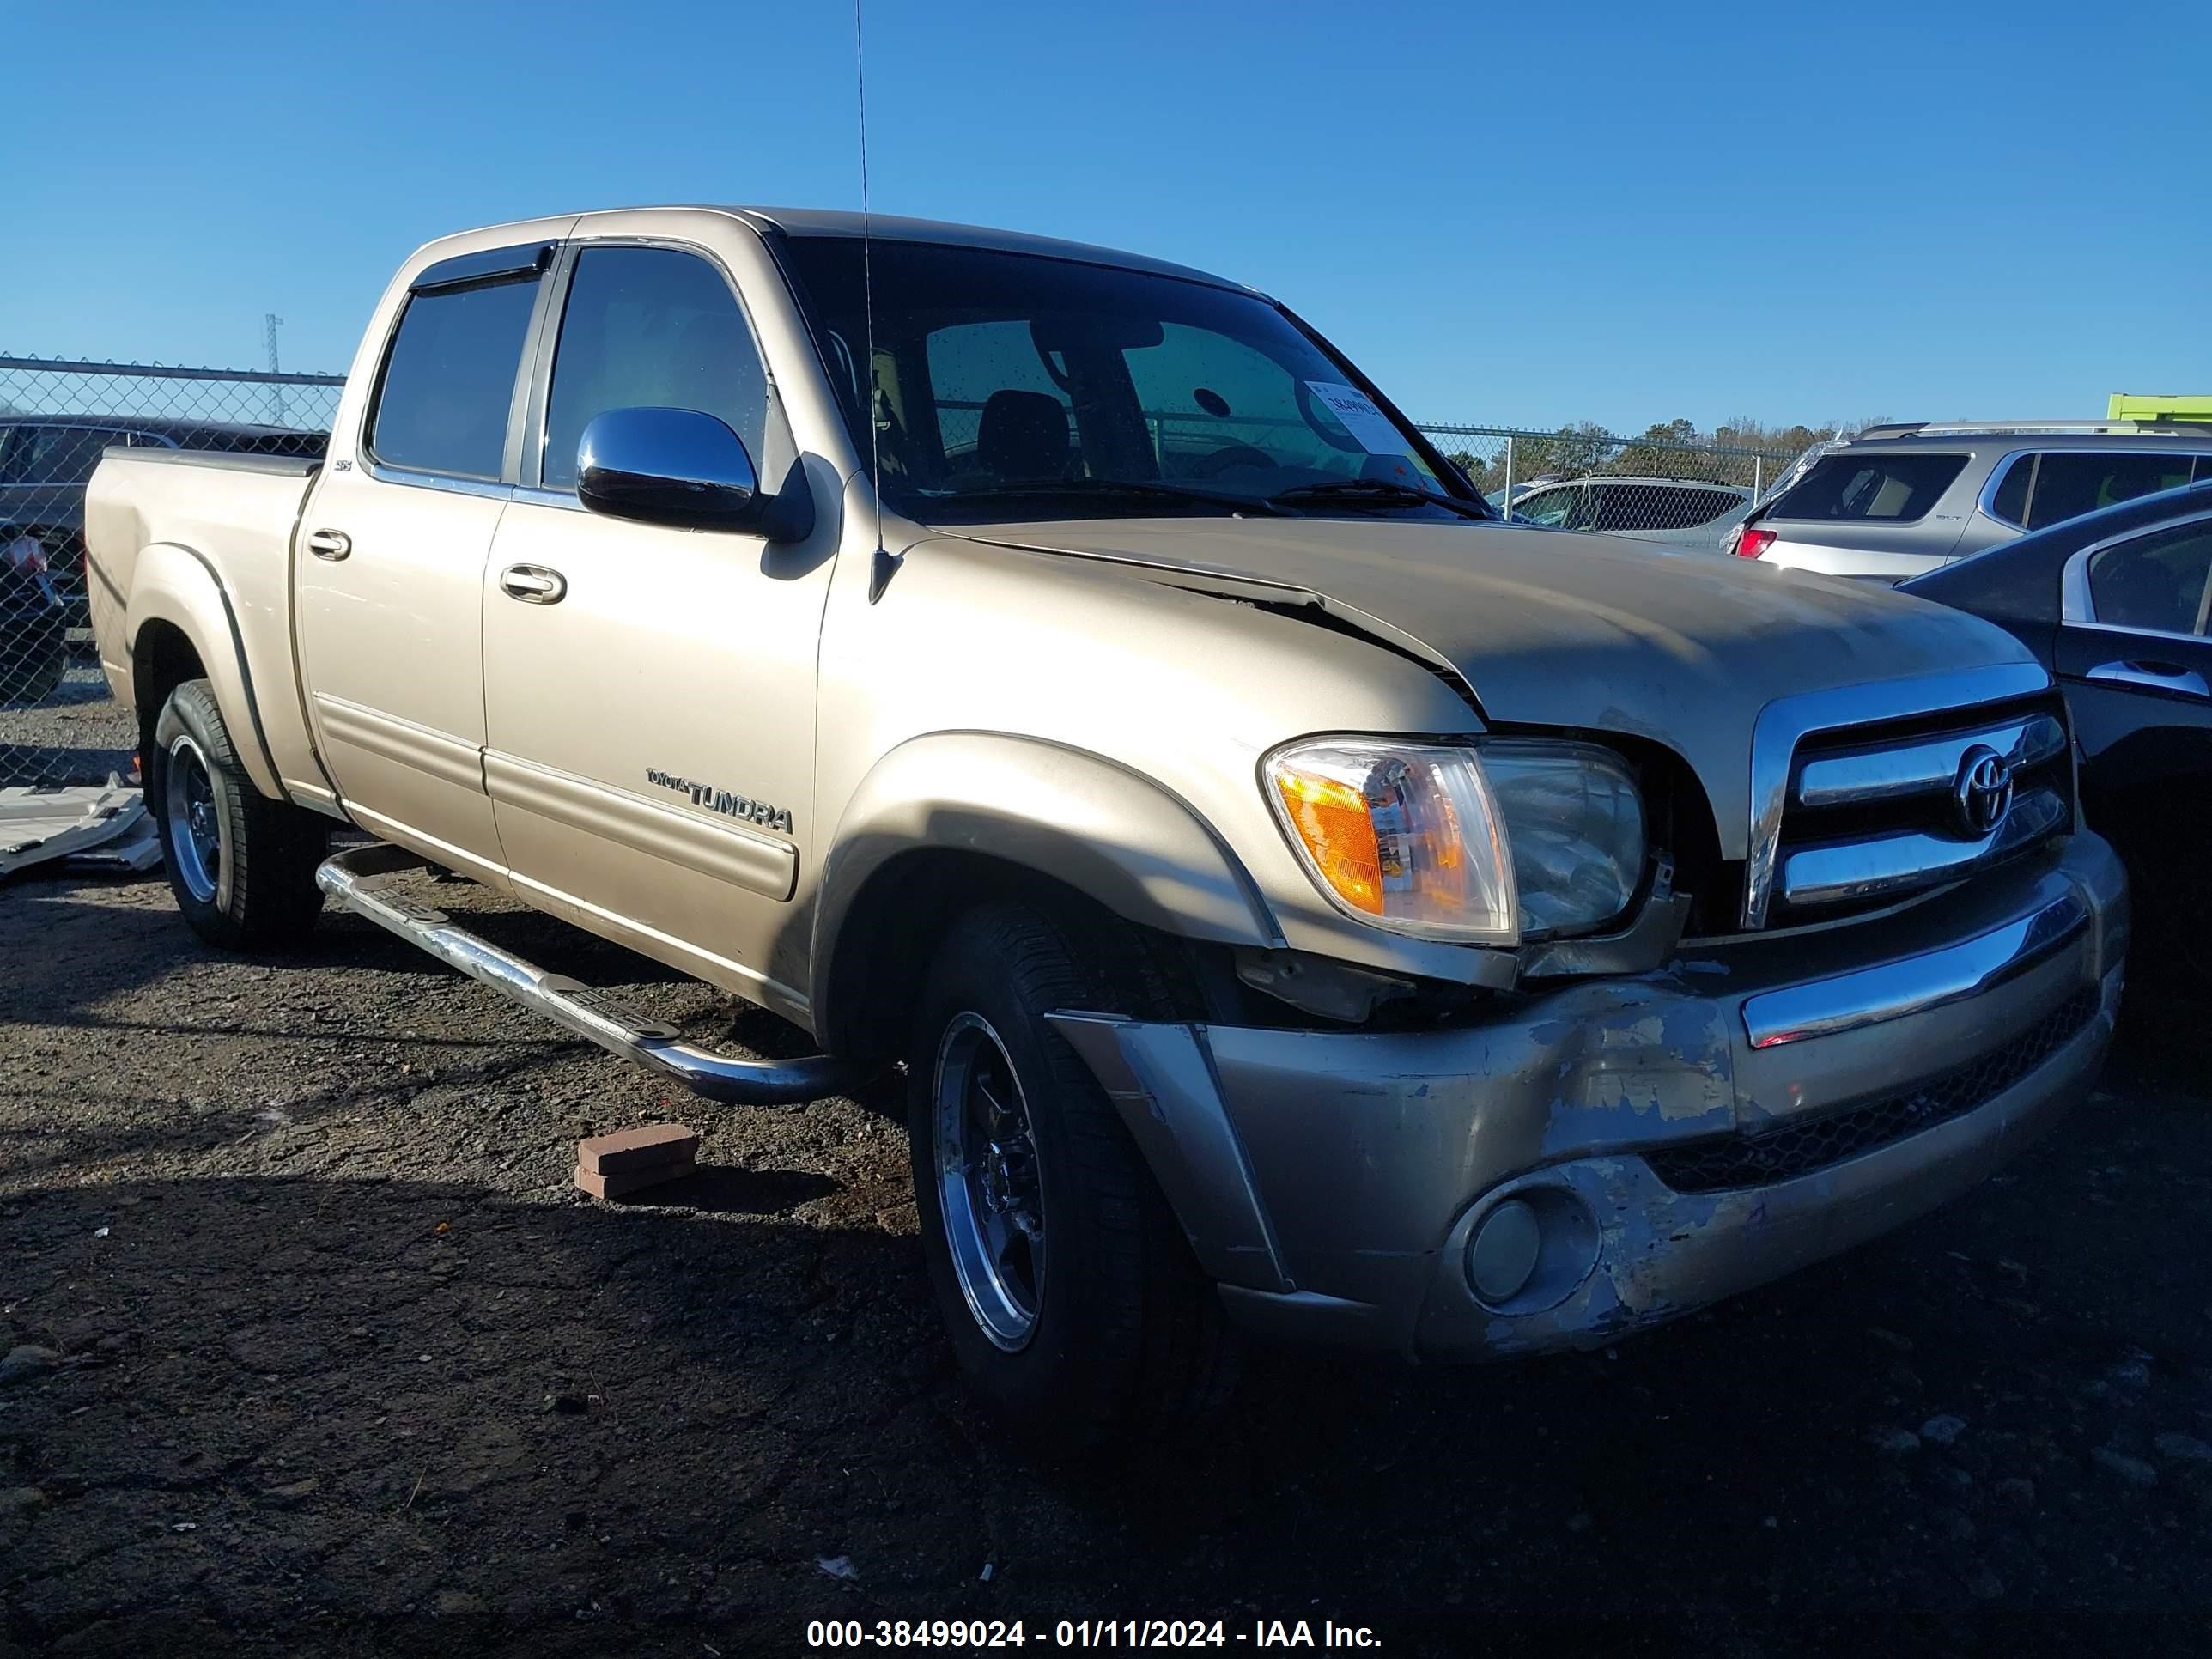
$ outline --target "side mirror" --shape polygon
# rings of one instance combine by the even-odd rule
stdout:
[[[722,420],[701,411],[664,407],[630,407],[605,410],[587,423],[579,445],[578,496],[586,509],[616,518],[684,529],[758,529],[771,498],[763,498],[755,465],[738,435]]]

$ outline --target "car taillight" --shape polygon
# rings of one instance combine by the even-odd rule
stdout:
[[[1733,550],[1736,556],[1747,559],[1759,558],[1777,538],[1778,532],[1754,526],[1745,526],[1741,532]]]

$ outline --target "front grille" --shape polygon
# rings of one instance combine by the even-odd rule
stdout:
[[[2028,1075],[2085,1028],[2100,1005],[2098,989],[2085,986],[2007,1046],[1905,1091],[1761,1131],[1649,1153],[1646,1159],[1663,1183],[1678,1193],[1696,1194],[1755,1187],[1801,1176],[1865,1152],[1972,1111]]]
[[[2054,692],[2002,704],[1809,732],[1792,754],[1773,863],[1771,922],[1824,921],[1885,905],[2029,850],[2072,830],[2074,813],[2069,744],[2063,704]],[[2004,760],[2010,776],[2009,805],[1993,827],[1976,827],[1958,790],[1960,771],[1984,749]]]

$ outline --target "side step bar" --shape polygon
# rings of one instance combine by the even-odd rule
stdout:
[[[780,1061],[735,1059],[682,1042],[675,1028],[631,1010],[617,1000],[565,976],[547,972],[453,924],[444,913],[387,889],[394,878],[424,866],[426,861],[399,848],[374,843],[338,853],[319,866],[317,884],[332,900],[531,1010],[624,1059],[671,1079],[695,1094],[725,1103],[767,1105],[799,1103],[848,1091],[870,1078],[869,1069],[823,1055]]]

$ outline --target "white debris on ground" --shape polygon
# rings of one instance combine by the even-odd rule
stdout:
[[[112,775],[106,785],[57,787],[14,787],[0,789],[0,878],[43,862],[66,859],[73,870],[143,872],[160,862],[159,842],[141,789],[125,787]]]

